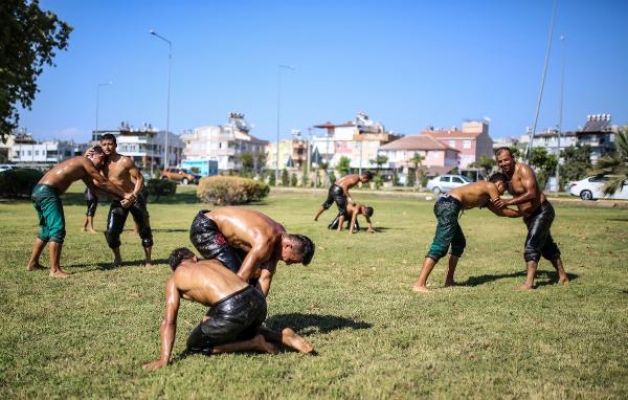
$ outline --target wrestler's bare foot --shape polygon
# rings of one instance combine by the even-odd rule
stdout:
[[[311,354],[315,352],[313,346],[302,337],[297,334],[290,328],[284,328],[282,331],[283,343],[304,354]]]
[[[559,279],[558,283],[562,285],[567,285],[571,282],[569,280],[566,276],[564,277]]]
[[[31,271],[47,269],[47,268],[43,266],[38,263],[30,265],[28,265],[26,266],[27,271]]]
[[[143,266],[145,268],[152,268],[152,263],[150,262],[145,262]]]
[[[95,234],[98,232],[95,230],[90,228],[91,229],[89,229],[86,231],[91,234]]]
[[[114,260],[112,264],[112,268],[117,268],[121,266],[122,262],[122,260],[117,258],[114,258]]]
[[[447,287],[454,286],[457,284],[453,281],[447,281],[444,283],[444,287]]]
[[[521,291],[530,291],[534,289],[531,285],[525,284],[523,284],[519,286],[514,290]]]
[[[432,293],[432,290],[428,289],[426,286],[422,286],[417,284],[415,284],[412,289],[412,290],[416,292],[427,293]]]
[[[263,335],[259,334],[252,339],[253,343],[253,344],[257,350],[271,354],[276,354],[277,352],[276,346],[275,346],[269,342],[266,341]]]
[[[69,274],[66,273],[60,269],[58,270],[51,270],[49,276],[52,277],[56,278],[60,278],[64,279],[69,277]]]

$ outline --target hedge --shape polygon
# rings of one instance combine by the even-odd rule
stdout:
[[[197,189],[197,196],[203,203],[210,203],[214,205],[236,205],[245,204],[263,199],[269,194],[270,188],[267,184],[252,179],[232,176],[213,176],[200,179]]]

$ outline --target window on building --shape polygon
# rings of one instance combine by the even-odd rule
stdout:
[[[448,145],[453,148],[456,148],[456,141],[454,140],[448,140]]]
[[[463,148],[466,149],[471,149],[472,145],[471,147],[471,141],[469,140],[464,140],[463,143]]]

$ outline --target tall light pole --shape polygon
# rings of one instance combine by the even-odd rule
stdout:
[[[111,82],[97,84],[97,91],[96,112],[96,119],[95,132],[96,136],[98,134],[99,124],[99,106],[100,88],[104,86],[114,85],[113,84],[113,82],[109,81]]]
[[[169,160],[168,156],[169,152],[168,145],[169,127],[170,111],[170,103],[171,81],[172,59],[172,42],[159,34],[154,30],[150,30],[150,34],[162,40],[168,44],[169,48],[169,56],[168,81],[167,104],[166,127],[164,147],[164,168],[167,168],[169,165]]]
[[[561,45],[561,73],[560,96],[559,118],[558,123],[558,134],[557,145],[558,149],[557,154],[556,177],[556,193],[560,192],[560,171],[559,173],[560,165],[560,142],[562,131],[563,106],[564,94],[564,86],[565,64],[565,37],[561,35],[560,39]]]
[[[310,148],[311,150],[312,127],[308,127],[308,139],[307,144],[306,163],[307,161],[306,168],[306,174],[308,181],[310,177],[311,161],[311,155]]]
[[[524,159],[528,161],[530,160],[532,147],[533,147],[534,139],[536,132],[536,128],[540,111],[541,104],[547,72],[551,50],[553,34],[556,12],[557,4],[557,0],[554,0],[552,15],[550,26],[547,49],[546,50],[544,66],[542,75],[541,84],[537,101],[536,111],[531,134],[530,141],[527,147],[524,155]]]
[[[280,121],[281,99],[281,73],[282,69],[288,69],[293,70],[296,68],[293,66],[283,65],[279,65],[278,68],[277,91],[277,126],[276,149],[276,156],[275,165],[276,169],[275,174],[275,185],[278,185],[279,181],[279,157],[280,135]]]

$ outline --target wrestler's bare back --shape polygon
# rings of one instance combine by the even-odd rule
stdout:
[[[476,207],[485,206],[487,202],[499,196],[499,191],[494,183],[486,181],[479,181],[456,188],[450,191],[450,195],[461,201],[464,209],[471,209]]]
[[[254,210],[233,207],[235,208],[225,208],[212,211],[209,216],[218,226],[219,229],[230,245],[248,252],[255,247],[258,251],[261,249],[267,249],[267,257],[263,257],[264,261],[268,259],[275,249],[276,245],[281,241],[282,234],[286,232],[284,227],[266,216]]]
[[[97,177],[99,172],[95,165],[88,158],[77,156],[62,162],[46,173],[39,182],[40,183],[53,187],[60,193],[64,193],[74,181],[91,177]]]
[[[182,263],[173,274],[169,282],[179,293],[182,298],[191,301],[210,307],[222,299],[235,292],[244,288],[248,285],[216,260],[200,260],[196,262],[189,261]]]
[[[360,179],[360,176],[356,174],[350,174],[352,175],[347,175],[337,180],[335,184],[343,189],[345,193],[351,188],[359,183]]]

